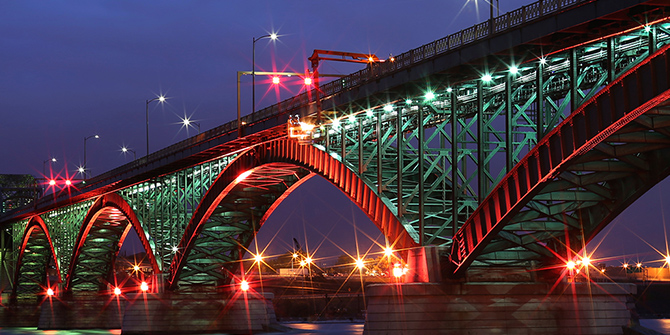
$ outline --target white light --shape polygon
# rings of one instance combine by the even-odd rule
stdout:
[[[278,36],[276,33],[272,33],[271,35],[270,33],[270,37],[272,40],[276,40]]]
[[[404,102],[408,105],[409,105],[413,103],[414,102],[410,99],[408,99]]]
[[[512,66],[511,68],[510,66],[509,72],[514,75],[518,73],[519,71],[519,70],[516,66]]]
[[[566,263],[566,267],[570,270],[574,269],[576,265],[577,264],[573,261],[569,261]]]
[[[121,293],[121,289],[119,287],[115,287],[114,290],[114,294],[116,295],[120,295]]]
[[[365,267],[364,261],[363,260],[359,258],[360,259],[356,259],[355,262],[357,268],[362,269]]]
[[[390,247],[386,247],[384,250],[385,257],[386,256],[391,256],[393,254],[394,250]]]
[[[163,96],[161,96],[158,98],[159,102],[163,102],[167,99]],[[97,139],[97,134],[96,137]]]
[[[450,87],[449,88],[448,87],[446,91],[449,93],[450,93],[454,90]]]
[[[54,289],[48,288],[47,290],[47,294],[48,296],[52,296],[56,293],[52,290]]]
[[[334,119],[332,123],[333,127],[339,127],[340,125],[340,121],[338,119]]]
[[[490,82],[492,80],[492,76],[490,74],[487,74],[483,75],[481,79],[482,79],[482,81],[486,82]]]
[[[384,106],[383,110],[387,112],[389,112],[393,111],[393,105],[389,105],[391,104]]]
[[[646,31],[644,32],[650,32],[651,31],[651,27],[649,26],[645,26],[644,30]]]
[[[435,98],[435,94],[432,92],[427,92],[425,95],[425,99],[427,100],[431,100]]]
[[[350,123],[354,123],[356,122],[356,118],[355,115],[351,114],[348,118],[348,119]]]
[[[366,116],[368,117],[372,117],[373,115],[373,111],[372,109],[368,109],[367,111],[366,109]]]
[[[178,251],[178,247],[177,246],[173,246],[172,248],[172,252],[175,253],[179,252]]]
[[[540,64],[545,65],[547,62],[546,58],[542,57],[541,59],[540,57]]]
[[[148,291],[149,288],[147,283],[143,281],[142,283],[141,281],[141,284],[140,289],[144,292]]]

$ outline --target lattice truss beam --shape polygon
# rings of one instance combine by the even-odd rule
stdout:
[[[180,240],[193,213],[203,196],[217,177],[236,156],[230,155],[167,175],[152,179],[119,192],[130,205],[142,223],[142,226],[152,248],[153,253],[161,269],[169,268]]]
[[[242,257],[273,205],[292,186],[310,174],[308,170],[291,164],[279,163],[270,163],[254,169],[243,174],[223,192],[224,196],[218,202],[206,222],[194,231],[194,238],[185,251],[185,259],[175,282],[181,290],[188,290],[194,286],[209,285],[227,285],[233,277],[233,274],[240,274]]]
[[[595,95],[600,89],[648,56],[650,52],[670,41],[669,23],[662,23],[543,57],[520,59],[518,64],[489,64],[480,70],[482,77],[465,80],[447,74],[441,83],[427,83],[421,95],[407,96],[389,94],[386,100],[379,100],[323,111],[326,121],[316,136],[317,146],[343,162],[383,197],[417,242],[449,246],[456,232],[505,174],[547,134],[583,103]]]

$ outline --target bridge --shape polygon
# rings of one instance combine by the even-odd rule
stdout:
[[[187,292],[234,283],[240,274],[239,263],[248,245],[278,204],[306,180],[318,176],[327,179],[358,205],[401,254],[426,246],[437,246],[447,251],[443,256],[444,274],[451,279],[462,278],[470,269],[507,267],[530,269],[553,268],[577,257],[582,247],[629,205],[670,173],[670,77],[670,3],[662,0],[542,0],[379,63],[372,63],[362,70],[203,133],[68,188],[59,189],[1,217],[4,276],[9,272],[13,298],[41,295],[46,288],[57,287],[63,292],[108,292],[114,287],[113,264],[130,229],[137,231],[155,274],[162,274],[166,291]],[[307,142],[288,137],[287,121],[297,114],[302,122],[317,126]]]

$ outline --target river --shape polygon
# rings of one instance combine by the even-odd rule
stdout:
[[[272,333],[266,335],[278,335],[282,334],[301,335],[315,334],[348,335],[362,335],[363,331],[363,323],[340,322],[321,322],[317,323],[284,323],[282,324],[295,330],[287,333],[278,332]],[[112,330],[68,330],[50,331],[38,330],[34,328],[0,328],[0,335],[97,335],[117,335],[122,333],[119,329]],[[642,326],[662,333],[670,335],[670,319],[642,319],[640,321]]]

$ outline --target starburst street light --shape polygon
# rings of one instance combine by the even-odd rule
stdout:
[[[136,153],[135,151],[124,146],[121,149],[121,150],[125,155],[128,152],[132,152],[133,154],[134,160],[136,160]]]
[[[197,127],[198,133],[199,135],[201,131],[200,128],[200,124],[190,120],[188,117],[183,117],[185,118],[181,118],[182,123],[184,127],[187,127],[187,130],[191,125],[195,125]]]
[[[262,39],[267,38],[272,39],[270,40],[275,41],[277,39],[278,35],[275,33],[270,33],[272,34],[264,35],[262,36],[257,38],[253,38],[253,43],[252,48],[253,46],[252,55],[252,113],[256,111],[255,106],[255,46],[256,42]]]
[[[158,101],[162,103],[166,101],[166,97],[161,95],[161,96],[152,99],[146,100],[146,154],[148,157],[149,151],[149,129],[148,108],[150,103],[154,101]]]

